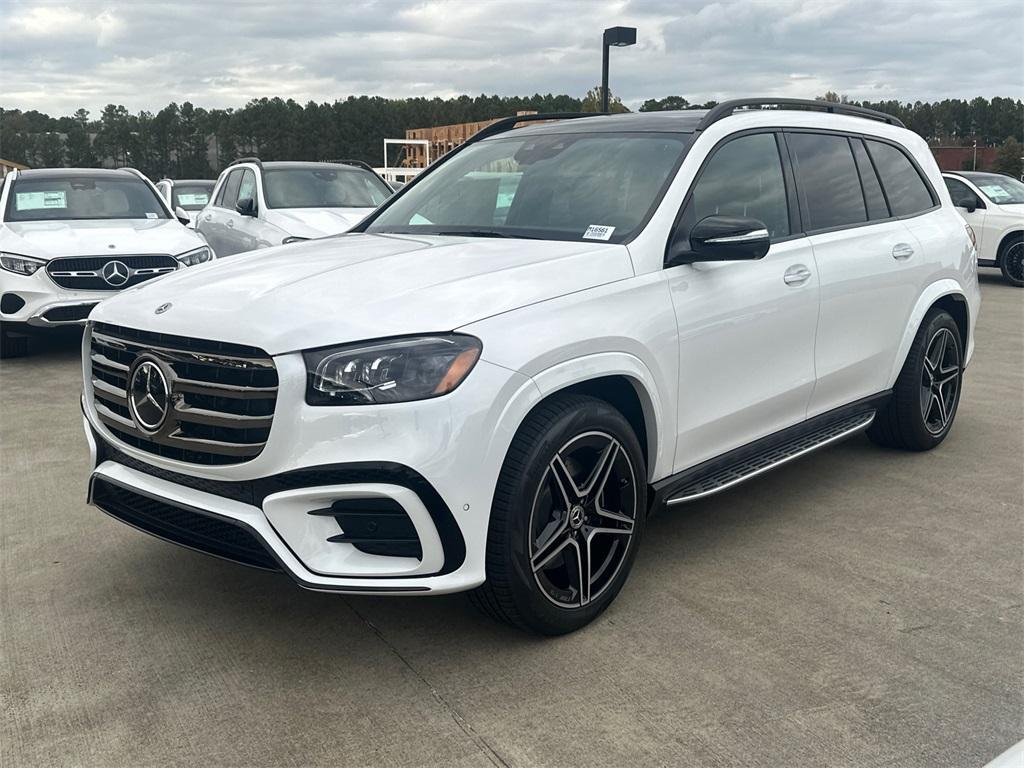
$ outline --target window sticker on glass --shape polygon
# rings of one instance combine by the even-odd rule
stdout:
[[[1001,199],[1006,199],[1011,197],[1011,195],[999,185],[981,185],[980,188],[982,192],[996,203],[1000,202]]]
[[[615,226],[592,225],[594,224],[588,226],[583,236],[584,239],[602,240],[605,241],[609,240],[615,230]]]
[[[20,211],[29,210],[48,209],[67,208],[66,191],[43,191],[41,192],[27,192],[15,194],[15,201],[16,209]]]
[[[209,196],[205,193],[196,193],[192,194],[186,193],[177,194],[177,200],[179,205],[206,205],[209,201]]]
[[[156,219],[158,218],[158,214],[153,212],[146,212],[145,215],[147,219]]]

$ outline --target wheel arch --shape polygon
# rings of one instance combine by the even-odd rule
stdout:
[[[1024,228],[1017,227],[1010,230],[1002,235],[999,244],[996,249],[996,255],[997,263],[1001,264],[1004,252],[1006,248],[1010,243],[1024,238]]]
[[[634,430],[643,449],[649,480],[668,473],[671,467],[673,445],[664,438],[671,430],[661,428],[667,418],[673,418],[660,395],[652,373],[642,361],[629,353],[601,353],[563,362],[532,376],[540,396],[530,407],[518,426],[536,409],[553,397],[570,393],[587,395],[607,402],[624,416]]]
[[[911,313],[889,376],[888,387],[893,386],[905,362],[921,324],[928,313],[935,307],[940,307],[949,312],[957,324],[966,354],[970,340],[971,318],[969,301],[963,288],[954,280],[946,278],[932,283],[920,296]]]

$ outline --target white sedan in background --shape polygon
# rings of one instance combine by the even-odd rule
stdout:
[[[1016,287],[1024,287],[1024,182],[1003,174],[984,172],[963,171],[958,173],[946,172],[943,177],[952,199],[962,216],[975,233],[979,266],[1000,268],[1005,279]]]

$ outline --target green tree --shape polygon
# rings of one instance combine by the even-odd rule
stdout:
[[[585,112],[600,112],[602,104],[602,95],[600,86],[596,86],[590,89],[582,101],[580,111]],[[608,111],[612,113],[623,113],[631,111],[621,103],[621,99],[613,94],[609,88],[609,106]]]
[[[89,131],[89,111],[84,109],[78,109],[66,125],[67,138],[65,143],[66,147],[66,161],[70,167],[93,167],[98,164],[98,160],[92,148],[92,142]]]
[[[681,110],[692,108],[688,100],[680,96],[668,96],[662,99],[646,99],[638,110],[642,112]]]
[[[1014,137],[1009,137],[999,147],[993,167],[995,171],[1008,174],[1019,179],[1024,173],[1024,161],[1022,157],[1024,153],[1024,145]]]

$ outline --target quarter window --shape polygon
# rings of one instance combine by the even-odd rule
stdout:
[[[233,209],[237,201],[239,188],[243,172],[243,168],[231,172],[226,181],[218,201],[218,206],[226,208]]]
[[[242,175],[237,195],[238,200],[249,198],[256,202],[256,180],[254,172],[250,169],[246,169]]]
[[[821,230],[867,222],[865,201],[853,155],[847,138],[839,135],[804,133],[786,134],[793,162],[802,209],[806,214],[805,228],[810,231]]]
[[[731,140],[716,151],[708,162],[694,186],[681,218],[680,228],[687,233],[699,220],[712,215],[729,215],[756,219],[764,223],[773,239],[784,237],[791,233],[785,184],[777,142],[774,134],[764,133],[744,136]]]
[[[886,219],[890,217],[889,209],[876,172],[861,139],[854,138],[850,140],[857,166],[861,179],[869,219],[874,220]]]
[[[952,179],[947,177],[944,181],[954,205],[958,205],[963,201],[974,201],[977,206],[977,195],[964,183],[956,179]]]
[[[900,216],[913,215],[932,208],[935,203],[928,187],[911,161],[900,149],[888,144],[868,139],[866,144],[882,181],[893,215]]]

